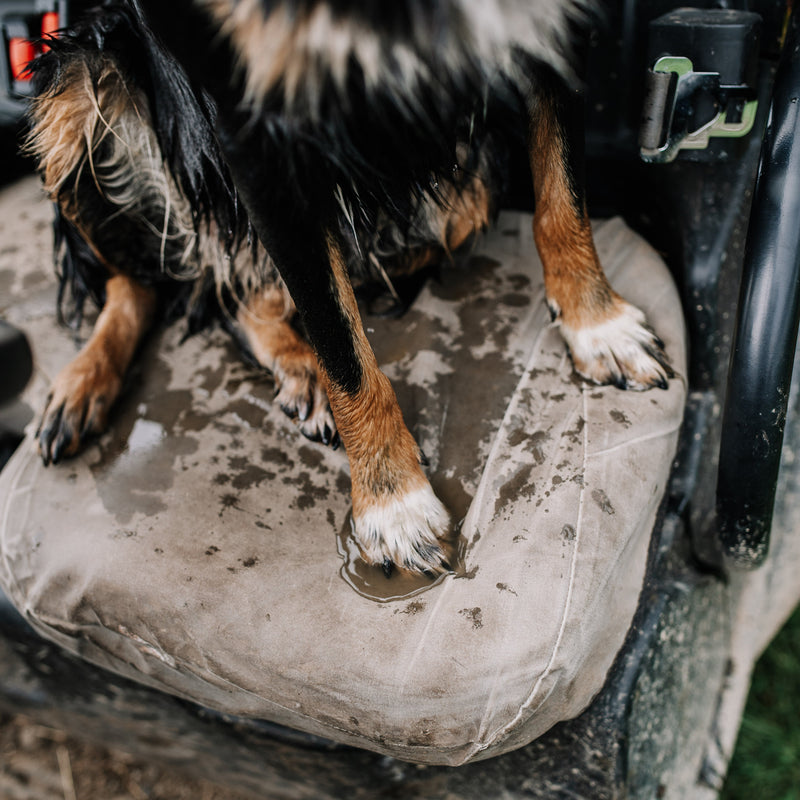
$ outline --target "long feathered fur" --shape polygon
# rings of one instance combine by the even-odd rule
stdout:
[[[214,135],[217,109],[203,89],[192,85],[175,57],[156,39],[137,2],[110,0],[49,43],[49,51],[32,65],[38,98],[31,108],[32,131],[27,145],[42,163],[46,190],[59,204],[57,252],[62,276],[61,298],[72,298],[77,319],[87,296],[102,304],[104,272],[98,258],[122,268],[144,284],[163,283],[172,313],[189,313],[190,330],[196,330],[216,315],[214,308],[231,308],[234,299],[246,296],[259,285],[276,279],[274,268],[250,227]],[[269,117],[273,136],[289,136],[295,146],[288,146],[284,156],[302,163],[305,148],[311,147],[335,173],[340,227],[350,270],[355,279],[391,282],[386,273],[412,270],[418,252],[447,240],[443,207],[455,210],[474,191],[488,194],[492,208],[504,182],[504,146],[473,121],[459,122],[449,137],[439,137],[446,149],[415,175],[384,176],[369,167],[354,136],[340,129],[359,127],[348,120],[355,107],[333,114],[318,131],[279,130],[290,118]],[[432,167],[445,157],[445,173]],[[400,145],[384,139],[383,149]],[[315,181],[323,186],[325,176],[315,175]],[[431,125],[432,114],[422,114]]]

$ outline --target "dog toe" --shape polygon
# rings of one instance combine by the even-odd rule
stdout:
[[[304,369],[293,373],[282,372],[280,376],[276,375],[278,382],[278,390],[275,398],[283,411],[291,418],[296,420],[301,433],[310,440],[334,447],[338,447],[338,437],[335,424],[325,391],[320,384],[315,370]]]
[[[108,410],[119,393],[121,381],[108,365],[92,362],[79,356],[57,376],[47,400],[36,434],[36,444],[45,465],[54,464],[77,453],[86,438],[105,429]]]
[[[618,312],[613,317],[593,326],[586,326],[578,328],[562,325],[562,333],[567,344],[576,370],[582,376],[597,384],[610,384],[625,390],[642,391],[652,388],[666,389],[669,381],[674,375],[662,341],[646,323],[644,314],[634,306],[620,300]]]

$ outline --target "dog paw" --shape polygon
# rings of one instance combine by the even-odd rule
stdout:
[[[107,362],[97,360],[90,355],[80,354],[59,373],[52,386],[36,434],[38,450],[46,466],[76,454],[82,443],[89,435],[100,433],[105,429],[109,410],[119,394],[123,380]]]
[[[340,442],[326,392],[322,386],[314,363],[313,367],[294,369],[275,368],[274,373],[277,388],[275,399],[285,414],[296,421],[302,434],[310,440],[337,448]]]
[[[450,516],[427,482],[422,487],[400,494],[396,493],[387,498],[377,499],[353,517],[355,537],[365,562],[381,567],[386,575],[390,575],[394,567],[416,572],[437,575],[451,570],[443,541],[450,533]]]
[[[621,389],[641,391],[654,387],[666,389],[668,380],[674,376],[663,343],[647,324],[643,312],[634,306],[618,298],[616,303],[617,313],[595,326],[571,327],[561,322],[561,332],[568,346],[575,369],[582,376],[597,384],[612,384]]]

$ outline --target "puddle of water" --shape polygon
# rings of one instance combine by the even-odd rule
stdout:
[[[337,550],[344,562],[339,573],[342,579],[358,594],[368,599],[382,603],[403,600],[425,592],[440,584],[449,576],[467,578],[467,574],[464,566],[467,544],[466,539],[457,532],[449,545],[449,562],[453,568],[450,572],[431,577],[398,569],[394,570],[388,579],[380,567],[367,564],[363,559],[353,533],[352,516],[349,512],[344,524],[337,535]]]

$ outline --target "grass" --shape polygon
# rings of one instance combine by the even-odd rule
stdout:
[[[798,608],[757,663],[741,727],[724,789],[720,795],[721,800],[800,800],[800,608]]]

